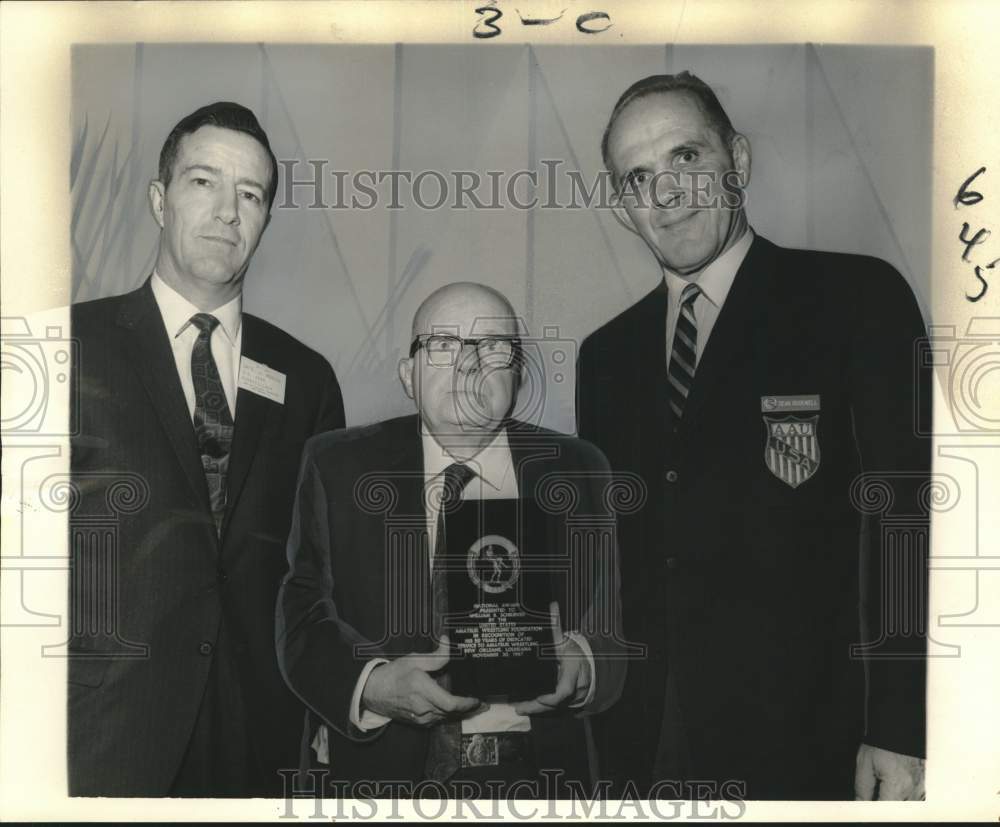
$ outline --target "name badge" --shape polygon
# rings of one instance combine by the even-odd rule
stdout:
[[[249,391],[279,404],[284,404],[286,380],[286,375],[265,365],[243,356],[241,358],[238,387]]]
[[[820,394],[811,394],[813,395],[781,396],[770,395],[761,397],[761,411],[765,413],[773,412],[788,413],[803,411],[820,411]]]

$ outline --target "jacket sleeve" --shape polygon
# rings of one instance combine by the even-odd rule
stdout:
[[[356,740],[368,740],[377,736],[378,731],[365,733],[350,722],[350,708],[355,687],[368,658],[354,657],[358,646],[364,646],[372,653],[376,648],[340,617],[335,604],[331,556],[335,552],[328,496],[314,453],[314,441],[306,444],[298,487],[287,551],[289,568],[279,592],[276,611],[276,645],[279,667],[285,680],[294,693],[327,723],[346,737]]]
[[[850,366],[851,408],[863,475],[874,484],[886,485],[892,496],[885,514],[908,517],[910,543],[895,544],[884,541],[884,524],[877,515],[866,515],[862,540],[862,601],[866,632],[863,652],[868,674],[868,724],[865,743],[899,753],[921,757],[925,756],[926,679],[926,640],[928,621],[928,580],[929,520],[927,494],[931,469],[931,438],[917,433],[916,422],[930,423],[933,368],[917,363],[917,344],[927,333],[913,292],[899,273],[882,261],[873,261],[860,285],[851,345]]]
[[[614,488],[617,484],[602,453],[592,445],[582,442],[591,458],[586,464],[587,472],[580,478],[581,514],[587,517],[575,531],[596,534],[590,538],[579,537],[571,543],[578,550],[593,549],[593,556],[585,555],[576,565],[587,565],[589,572],[578,572],[573,579],[576,584],[590,584],[589,594],[581,595],[584,608],[576,631],[585,637],[590,647],[594,663],[594,694],[582,712],[586,714],[598,713],[612,706],[620,697],[626,677],[626,650],[623,642],[616,523],[613,505],[616,498]]]

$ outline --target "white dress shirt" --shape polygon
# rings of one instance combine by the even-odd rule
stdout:
[[[151,280],[151,288],[165,325],[169,338],[178,374],[190,414],[193,420],[196,401],[191,368],[192,351],[200,330],[190,321],[193,315],[203,312],[170,286],[154,271]],[[212,331],[210,342],[211,352],[216,363],[232,417],[235,421],[242,334],[242,294],[211,312],[221,323]]]
[[[517,499],[519,492],[507,432],[503,428],[493,440],[474,457],[464,463],[477,473],[462,492],[462,499]],[[530,717],[517,714],[510,704],[494,703],[462,721],[463,734],[490,732],[526,732],[531,730]],[[351,702],[350,721],[360,729],[366,731],[387,725],[392,719],[368,710],[361,711],[361,699],[364,687],[372,670],[388,660],[376,658],[368,662],[358,679]],[[424,430],[422,440],[425,486],[442,474],[455,460],[432,436]],[[583,636],[569,631],[566,635],[574,640],[587,658],[591,679],[588,695],[576,707],[585,706],[593,697],[596,685],[594,660],[589,644]],[[440,503],[432,497],[424,497],[432,567]],[[319,730],[312,744],[320,763],[329,763],[328,733],[324,724]]]
[[[713,328],[737,273],[752,243],[754,236],[753,230],[749,228],[732,247],[697,273],[681,276],[664,267],[664,274],[668,290],[666,341],[667,365],[670,357],[679,310],[680,297],[688,283],[696,283],[702,292],[694,301],[693,307],[697,329],[696,346],[696,358],[699,363]]]

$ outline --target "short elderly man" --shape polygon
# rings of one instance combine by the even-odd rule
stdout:
[[[685,73],[647,77],[625,91],[613,109],[602,143],[603,157],[621,196],[619,219],[644,241],[664,274],[655,290],[593,333],[581,347],[578,382],[580,435],[601,447],[616,472],[637,472],[649,488],[645,507],[620,522],[624,624],[628,638],[648,644],[650,657],[629,669],[629,685],[606,730],[605,750],[617,778],[651,791],[656,782],[709,782],[718,796],[727,782],[750,798],[793,799],[908,798],[922,795],[924,753],[926,560],[918,542],[883,562],[877,531],[861,538],[862,518],[853,495],[861,473],[883,477],[892,488],[899,513],[921,515],[919,491],[930,479],[930,441],[914,436],[914,404],[930,399],[930,371],[913,369],[915,344],[926,332],[911,288],[891,266],[874,258],[780,248],[750,229],[741,196],[751,171],[751,144],[733,126],[712,90],[697,77]],[[859,629],[859,560],[871,563],[862,582],[871,588],[868,634]],[[852,644],[876,640],[879,645],[852,655]]]
[[[554,788],[540,784],[543,769],[560,772],[559,780],[589,781],[584,715],[606,709],[619,696],[625,673],[616,637],[617,581],[613,537],[604,559],[595,564],[569,548],[564,513],[552,554],[565,562],[576,594],[563,594],[559,601],[562,636],[551,688],[533,700],[491,704],[447,691],[452,667],[440,622],[447,607],[438,602],[436,560],[442,549],[441,503],[431,492],[442,484],[466,500],[544,498],[547,484],[562,484],[576,515],[606,516],[608,471],[603,455],[588,443],[510,419],[521,380],[523,347],[512,308],[503,296],[482,284],[458,283],[441,288],[426,299],[415,314],[410,355],[399,363],[399,376],[406,394],[415,400],[418,414],[314,438],[306,447],[288,552],[290,568],[279,597],[277,639],[280,664],[289,684],[315,714],[307,734],[321,763],[328,762],[332,777],[343,782],[402,782],[405,787],[382,795],[420,795],[420,782],[448,782],[448,795],[468,797],[556,795]],[[420,623],[393,622],[409,609],[433,615],[432,634],[422,634]],[[402,547],[410,554],[392,557]]]

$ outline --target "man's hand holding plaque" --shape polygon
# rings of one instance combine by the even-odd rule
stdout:
[[[515,712],[524,715],[542,714],[582,704],[589,694],[592,676],[588,660],[582,648],[572,637],[564,636],[557,648],[559,662],[556,687],[553,692],[514,705]]]
[[[362,702],[363,708],[392,719],[422,726],[433,725],[448,717],[459,717],[482,706],[478,699],[453,695],[440,686],[431,674],[444,668],[449,662],[449,643],[445,638],[438,649],[433,653],[407,655],[374,667],[363,689]]]

